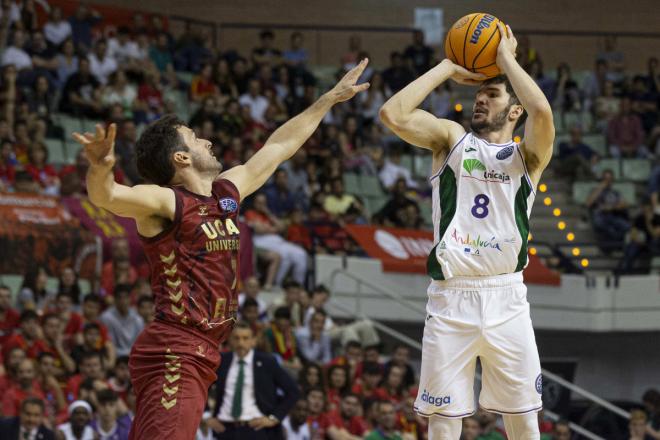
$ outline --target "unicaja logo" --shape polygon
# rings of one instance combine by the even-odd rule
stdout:
[[[450,404],[451,400],[450,396],[437,396],[430,395],[425,388],[422,394],[421,400],[431,405],[435,405],[437,407],[441,407],[441,406]]]

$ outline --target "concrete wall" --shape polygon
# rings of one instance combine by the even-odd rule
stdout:
[[[95,0],[95,3],[113,5],[216,22],[321,25],[408,27],[414,24],[414,7],[439,7],[444,9],[445,29],[458,18],[470,12],[483,11],[494,14],[511,25],[514,31],[551,30],[619,32],[659,32],[660,13],[655,0],[638,0],[631,2],[615,0],[546,1],[542,0],[502,0],[495,2],[468,0],[457,2],[430,0],[305,0],[281,0],[201,1],[143,0],[138,3],[130,0]],[[553,69],[559,61],[567,61],[577,68],[590,68],[602,40],[598,38],[532,36],[532,44],[538,48],[548,67]],[[309,31],[305,33],[307,47],[314,51],[318,62],[325,64],[336,64],[347,43],[349,32],[319,32]],[[409,35],[388,33],[358,33],[363,37],[363,47],[369,51],[376,65],[385,65],[390,51],[404,47],[409,41]],[[619,45],[632,69],[642,69],[649,54],[660,55],[660,39],[640,39],[622,38]],[[224,30],[221,35],[222,46],[247,51],[256,45],[256,30]],[[288,43],[288,31],[277,32],[278,46],[285,47]]]

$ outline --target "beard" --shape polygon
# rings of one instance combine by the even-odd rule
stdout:
[[[473,116],[470,127],[472,131],[476,133],[481,135],[486,133],[497,132],[503,128],[507,121],[509,111],[512,106],[508,106],[507,108],[498,113],[494,116],[492,121],[488,121],[487,118],[481,121],[475,121]]]
[[[213,172],[218,174],[222,171],[223,167],[221,163],[217,160],[215,156],[209,153],[207,154],[202,154],[195,152],[191,152],[192,166],[198,171],[204,173],[209,173]]]

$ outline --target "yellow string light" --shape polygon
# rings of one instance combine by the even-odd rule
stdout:
[[[571,232],[570,232],[566,235],[566,239],[569,241],[573,241],[575,238],[575,234]]]
[[[549,197],[545,197],[543,201],[544,205],[549,206],[552,204],[552,199]]]
[[[585,258],[583,259],[582,259],[580,263],[582,267],[586,267],[585,268],[589,266],[589,260]]]
[[[513,138],[514,142],[519,143],[520,143],[521,139],[520,136],[516,136]]]
[[[558,229],[560,230],[564,230],[566,227],[566,223],[563,221],[559,221],[557,224]]]
[[[462,104],[459,103],[455,105],[455,110],[456,112],[460,112],[464,109],[463,108]]]
[[[581,250],[580,252],[580,248],[576,247],[572,249],[572,255],[577,257],[578,255],[579,257]]]
[[[529,247],[529,254],[532,255],[536,255],[537,253],[537,249],[535,247],[531,247],[530,249]]]
[[[547,190],[547,185],[543,183],[541,184],[540,184],[538,188],[540,192],[545,193]]]
[[[553,215],[556,217],[559,217],[561,214],[561,210],[559,208],[555,208],[553,211]]]

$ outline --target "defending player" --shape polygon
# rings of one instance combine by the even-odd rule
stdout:
[[[476,358],[480,358],[483,371],[483,380],[479,403],[484,409],[503,414],[507,433],[511,439],[539,439],[539,432],[536,412],[541,408],[541,369],[522,274],[527,262],[529,220],[537,183],[552,154],[554,131],[551,106],[532,78],[515,61],[516,39],[499,24],[502,39],[498,47],[497,64],[505,75],[484,81],[483,77],[445,60],[391,98],[382,108],[380,115],[385,124],[405,141],[433,151],[432,199],[435,246],[428,258],[427,269],[432,281],[428,289],[427,317],[424,331],[421,376],[415,408],[420,415],[430,416],[429,439],[459,440],[462,418],[475,412],[473,389]],[[470,133],[456,122],[437,118],[417,108],[431,91],[450,78],[462,84],[479,85],[474,105]],[[519,145],[511,140],[517,122],[522,122],[524,111],[528,113],[523,140]]]
[[[216,379],[215,372],[219,365],[219,345],[229,334],[235,321],[237,302],[238,253],[240,236],[237,219],[240,201],[261,187],[281,163],[291,157],[312,134],[331,107],[368,88],[368,84],[355,84],[369,61],[364,60],[345,75],[332,90],[320,97],[312,106],[277,129],[262,148],[245,164],[222,172],[222,166],[212,153],[210,141],[196,137],[194,132],[173,116],[164,117],[149,126],[138,140],[136,147],[137,167],[142,176],[153,184],[128,187],[116,183],[113,178],[115,125],[111,124],[107,136],[102,126],[97,126],[96,135],[75,133],[74,138],[83,145],[90,165],[86,181],[89,197],[94,204],[118,215],[135,219],[151,269],[151,282],[156,302],[156,320],[141,333],[133,347],[130,358],[131,379],[137,396],[137,407],[130,438],[134,440],[163,439],[194,439],[207,399],[208,388]],[[266,415],[251,422],[254,428],[275,426],[279,421],[272,416]]]

